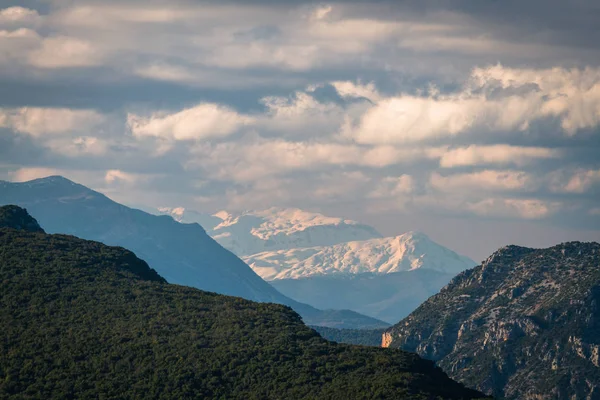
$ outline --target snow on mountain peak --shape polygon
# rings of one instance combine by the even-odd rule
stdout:
[[[267,241],[270,237],[282,234],[288,236],[296,232],[303,231],[309,227],[322,226],[359,225],[359,223],[355,221],[332,217],[328,217],[318,213],[310,212],[295,208],[281,208],[273,207],[268,209],[259,211],[251,211],[243,213],[242,216],[251,216],[263,218],[263,222],[258,227],[253,227],[251,231],[253,235]]]
[[[303,278],[313,276],[368,273],[383,274],[405,271],[409,271],[421,268],[456,274],[477,264],[468,258],[460,255],[430,240],[426,235],[416,232],[409,232],[399,236],[341,243],[337,245],[266,252],[252,255],[243,258],[263,279],[267,280]]]
[[[475,262],[433,242],[425,233],[410,231],[398,236],[384,238],[373,228],[352,220],[328,216],[295,208],[272,208],[234,213],[220,211],[212,215],[200,213],[179,207],[158,209],[180,222],[198,222],[220,244],[242,258],[264,279],[269,280],[338,274],[354,274],[367,273],[384,274],[425,268],[454,274],[474,266]]]
[[[223,210],[211,215],[187,210],[181,207],[173,208],[161,207],[158,212],[170,215],[176,220],[183,223],[196,222],[203,226],[209,235],[223,246],[239,256],[255,254],[260,252],[296,248],[331,245],[350,241],[363,240],[381,237],[379,233],[372,227],[347,219],[325,216],[319,213],[305,211],[297,208],[283,208],[273,207],[263,210],[255,210],[238,213],[231,213]]]

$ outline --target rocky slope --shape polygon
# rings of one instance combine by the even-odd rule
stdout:
[[[315,325],[351,328],[369,328],[388,327],[387,323],[348,310],[334,311],[322,311],[284,296],[252,271],[243,261],[217,243],[197,224],[181,224],[166,216],[156,216],[118,204],[102,194],[59,176],[55,176],[21,183],[0,182],[0,204],[15,204],[27,208],[49,233],[64,233],[130,249],[143,258],[169,282],[262,302],[274,302],[290,306],[302,315],[306,322]]]
[[[0,308],[0,399],[141,398],[164,399],[426,399],[474,399],[482,395],[451,380],[431,362],[402,351],[335,344],[322,339],[316,332],[303,324],[299,316],[287,307],[275,304],[257,303],[168,283],[144,262],[128,250],[70,236],[45,234],[31,225],[2,223],[4,215],[0,210]]]
[[[514,246],[508,246],[497,251],[479,266],[460,274],[443,289],[383,335],[382,345],[416,352],[426,358],[432,359],[453,378],[494,396],[510,399],[600,399],[600,244],[571,242],[544,249],[533,249]]]

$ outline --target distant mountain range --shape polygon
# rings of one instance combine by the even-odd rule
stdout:
[[[294,208],[281,208],[273,207],[265,210],[249,211],[241,213],[230,213],[226,211],[221,211],[211,215],[188,210],[181,207],[175,208],[158,208],[161,213],[172,216],[176,221],[186,223],[200,223],[217,242],[240,257],[247,256],[266,251],[288,250],[294,248],[335,245],[335,244],[382,237],[374,228],[355,221],[331,217]]]
[[[459,274],[438,294],[432,297],[383,335],[383,345],[413,351],[426,358],[434,360],[453,378],[498,398],[515,399],[599,399],[600,393],[600,243],[571,242],[544,249],[534,249],[515,246],[504,247],[493,254],[479,266]]]
[[[166,216],[156,216],[118,204],[102,194],[59,176],[53,176],[21,183],[0,181],[0,204],[15,204],[27,208],[48,232],[69,234],[111,245],[121,246],[131,250],[144,259],[169,282],[262,302],[273,302],[288,305],[301,314],[307,324],[351,328],[376,328],[388,326],[385,322],[347,310],[322,311],[283,295],[253,272],[244,262],[213,240],[199,224],[181,224]]]
[[[203,224],[208,234],[221,244],[242,258],[259,276],[268,281],[283,294],[318,308],[345,308],[393,323],[405,317],[427,298],[436,293],[456,274],[476,265],[474,261],[458,254],[434,242],[423,233],[410,232],[397,236],[384,238],[372,227],[350,220],[330,217],[297,209],[272,208],[235,214],[223,211],[210,215],[180,208],[161,208],[158,212],[168,214],[181,223],[196,222]]]
[[[259,253],[251,256],[242,257],[264,280],[295,279],[317,276],[325,276],[370,273],[379,275],[423,269],[433,270],[447,274],[455,275],[476,265],[474,261],[458,254],[430,240],[426,235],[416,232],[409,232],[399,236],[347,242],[329,246],[321,246]]]
[[[258,303],[168,283],[155,270],[128,250],[66,235],[48,235],[22,208],[0,207],[0,357],[0,398],[73,399],[146,399],[446,399],[467,400],[484,397],[481,393],[453,381],[431,362],[404,351],[330,343],[304,324],[299,316],[289,308],[278,304]],[[59,198],[72,207],[82,188],[73,187],[70,196]],[[88,192],[84,197],[92,203],[103,200]],[[55,195],[61,191],[52,188],[58,181],[43,183]],[[41,183],[35,181],[22,190],[27,192]],[[123,211],[122,218],[134,218]],[[151,232],[139,229],[140,235]]]
[[[418,269],[413,271],[392,273],[379,275],[371,273],[366,273],[351,275],[316,276],[299,279],[285,279],[268,282],[282,293],[318,308],[347,308],[363,314],[371,316],[393,324],[405,317],[429,297],[435,294],[452,279],[455,275],[427,269]]]

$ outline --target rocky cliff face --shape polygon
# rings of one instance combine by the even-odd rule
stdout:
[[[382,339],[382,346],[404,348],[436,361],[451,377],[494,396],[514,399],[600,399],[600,379],[599,356],[600,332],[600,244],[572,242],[538,250],[514,246],[502,247],[479,266],[458,275],[437,295],[432,297],[406,318],[386,332]]]

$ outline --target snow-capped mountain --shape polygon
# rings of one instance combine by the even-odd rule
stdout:
[[[295,208],[278,208],[274,207],[264,210],[250,211],[234,214],[225,211],[221,211],[212,215],[199,213],[182,208],[165,208],[158,209],[160,213],[171,215],[175,220],[185,223],[198,222],[219,244],[240,256],[247,256],[267,251],[273,251],[320,246],[326,246],[353,241],[357,241],[382,237],[373,227],[353,221],[341,218],[328,217],[318,213],[305,211]]]
[[[172,208],[166,207],[159,207],[157,213],[169,215],[176,221],[182,223],[198,223],[205,229],[207,233],[211,231],[213,227],[222,222],[222,219],[216,216],[207,213],[203,213],[181,207]]]
[[[476,265],[474,261],[458,254],[434,242],[423,233],[411,232],[392,237],[382,237],[374,228],[351,220],[330,217],[294,208],[271,208],[260,211],[248,211],[237,214],[222,211],[212,215],[195,212],[181,208],[163,208],[159,211],[183,223],[197,222],[220,244],[242,258],[259,276],[268,281],[284,294],[318,308],[333,309],[342,307],[393,323],[405,317],[429,297],[436,293],[457,274]]]
[[[415,232],[409,232],[398,236],[342,243],[334,245],[264,252],[241,258],[259,275],[266,280],[291,279],[340,274],[358,274],[367,273],[384,274],[415,270],[420,268],[438,271],[447,274],[456,274],[476,265],[474,261],[458,254],[434,242],[423,233]]]

